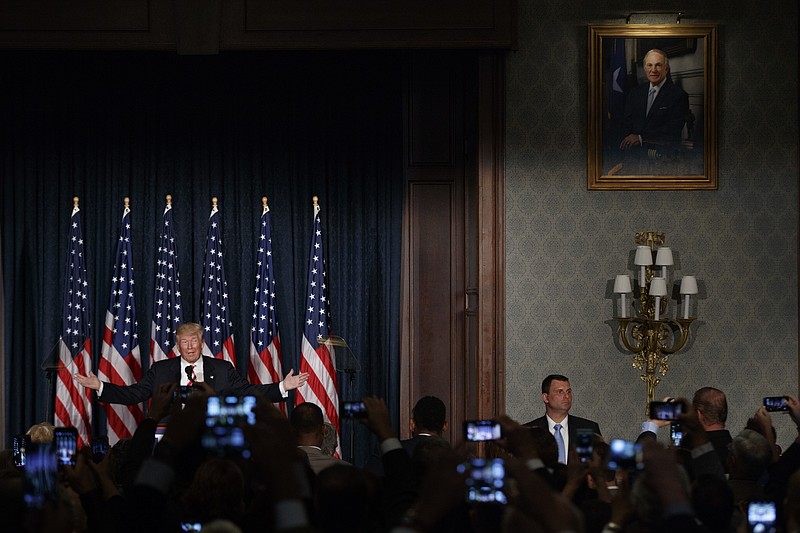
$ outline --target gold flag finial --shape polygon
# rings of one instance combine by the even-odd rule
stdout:
[[[130,198],[126,196],[125,198],[124,196],[124,208],[126,209],[130,209]]]
[[[73,205],[75,209],[78,209],[79,207],[79,198],[78,196],[74,196],[73,199]]]
[[[167,194],[166,197],[166,203],[171,206],[173,197],[172,196],[171,194]]]
[[[218,199],[215,195],[213,198],[212,196],[212,209],[216,209],[218,206]]]
[[[314,206],[318,206],[318,198],[317,196],[313,196],[312,201]]]
[[[262,196],[262,206],[265,210],[268,206],[268,200],[267,196]]]

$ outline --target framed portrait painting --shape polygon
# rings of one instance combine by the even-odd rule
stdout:
[[[717,30],[715,25],[657,24],[626,24],[622,25],[590,25],[588,49],[588,189],[593,190],[672,190],[717,189],[717,119],[716,98]]]

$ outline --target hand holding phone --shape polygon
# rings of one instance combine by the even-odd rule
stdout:
[[[656,420],[674,421],[678,419],[678,416],[686,411],[686,407],[682,402],[672,401],[653,401],[649,403],[650,411],[650,418]]]
[[[789,398],[786,396],[771,396],[763,398],[763,404],[767,411],[772,412],[788,412],[790,409],[789,402]]]

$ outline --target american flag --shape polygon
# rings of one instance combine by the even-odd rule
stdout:
[[[296,403],[311,402],[320,406],[327,421],[336,429],[338,439],[340,427],[339,420],[339,410],[338,387],[333,345],[329,342],[330,330],[330,303],[327,299],[325,262],[318,197],[314,197],[314,213],[313,234],[310,247],[305,320],[301,349],[300,372],[309,372],[309,380],[297,389]]]
[[[131,241],[130,210],[126,197],[119,233],[109,306],[106,315],[101,359],[99,364],[98,375],[100,380],[118,385],[131,385],[138,382],[142,376],[140,353],[139,349],[134,292],[133,257]],[[143,418],[143,404],[126,405],[107,404],[105,408],[107,419],[108,438],[111,445],[115,444],[118,440],[130,438]]]
[[[76,427],[79,437],[79,446],[90,443],[92,411],[92,390],[81,386],[74,382],[72,375],[76,373],[86,376],[91,369],[91,314],[89,305],[87,273],[85,267],[84,246],[77,198],[75,196],[71,219],[64,285],[64,292],[62,318],[62,332],[59,342],[59,358],[55,405],[55,425],[61,427]]]
[[[202,313],[202,325],[204,329],[204,354],[228,361],[235,366],[234,340],[232,330],[232,323],[229,318],[227,285],[223,265],[222,241],[220,227],[220,217],[217,205],[217,199],[215,196],[212,200],[212,209],[209,221],[202,287],[203,308]]]
[[[151,325],[150,363],[179,355],[175,340],[175,329],[183,322],[182,317],[181,297],[179,281],[178,259],[173,230],[172,197],[168,195],[159,239],[158,254],[156,264],[156,273],[153,317]]]
[[[253,318],[250,342],[250,363],[248,371],[249,382],[256,384],[279,383],[282,378],[281,350],[276,310],[274,270],[272,263],[272,250],[270,232],[270,215],[266,197],[262,198],[263,208],[261,223],[260,239],[257,251],[257,266]],[[285,413],[285,402],[281,402],[278,407]]]

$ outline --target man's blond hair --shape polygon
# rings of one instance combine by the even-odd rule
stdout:
[[[49,422],[41,422],[30,427],[26,433],[31,438],[31,442],[38,443],[49,443],[54,441],[54,425]]]
[[[203,329],[201,325],[197,323],[185,322],[179,326],[176,330],[176,337],[192,335],[196,335],[202,340],[203,333]]]

